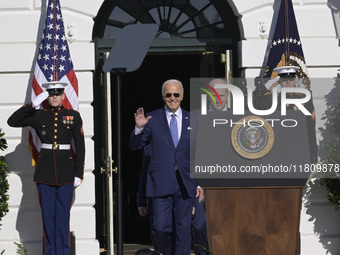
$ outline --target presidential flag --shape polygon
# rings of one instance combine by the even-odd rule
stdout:
[[[277,72],[273,72],[273,69],[277,67],[293,65],[294,66],[299,66],[300,68],[298,75],[303,84],[305,88],[310,89],[310,82],[305,60],[302,48],[302,44],[300,38],[296,21],[293,6],[291,0],[281,0],[276,26],[271,44],[270,52],[269,52],[267,64],[264,75],[264,78],[273,78],[277,77]]]
[[[43,92],[42,84],[46,82],[55,81],[59,81],[69,83],[65,88],[65,98],[63,102],[64,107],[79,111],[78,100],[78,82],[73,68],[73,64],[70,55],[69,48],[65,34],[63,20],[59,0],[49,0],[47,8],[47,14],[44,29],[39,47],[39,50],[35,66],[33,79],[32,83],[31,100],[32,101],[41,93]],[[41,144],[40,140],[33,129],[31,128],[29,132],[29,145],[32,155],[32,165],[35,166],[39,153]],[[46,103],[41,105],[42,108],[47,107]]]
[[[310,85],[310,81],[307,69],[301,42],[295,17],[293,6],[291,0],[281,0],[277,22],[272,40],[266,68],[264,78],[275,78],[278,74],[273,71],[274,68],[284,66],[298,66],[300,69],[297,74],[300,81],[299,86],[311,90]],[[306,117],[307,125],[307,131],[309,139],[309,149],[312,163],[316,163],[318,159],[315,126],[315,111],[312,99],[306,104],[310,104],[311,114],[313,115]]]

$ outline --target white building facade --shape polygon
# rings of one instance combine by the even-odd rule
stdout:
[[[8,178],[10,184],[9,195],[9,212],[2,220],[0,228],[0,251],[5,250],[5,254],[15,254],[16,248],[15,242],[23,243],[30,254],[42,254],[42,225],[40,211],[35,184],[33,182],[33,171],[28,144],[28,130],[10,128],[7,124],[7,119],[17,108],[30,101],[30,92],[37,49],[44,24],[47,1],[43,0],[17,0],[0,2],[0,57],[0,85],[1,89],[0,112],[0,126],[3,130],[8,143],[8,149],[0,154],[5,155],[10,172]],[[97,0],[88,1],[72,0],[60,0],[65,27],[75,71],[79,82],[79,108],[83,119],[86,145],[85,181],[76,191],[75,202],[71,210],[71,229],[76,237],[76,254],[92,255],[100,253],[100,246],[96,236],[95,179],[93,172],[95,168],[95,146],[92,138],[96,135],[94,130],[93,89],[93,73],[96,69],[95,55],[96,47],[92,37],[95,17],[98,18],[100,7],[107,1]],[[324,79],[324,86],[312,86],[317,122],[317,140],[320,145],[326,135],[324,130],[327,126],[328,106],[334,102],[333,98],[340,95],[340,88],[336,86],[339,73],[340,49],[340,0],[293,0],[296,19],[310,77]],[[245,78],[253,78],[259,76],[271,37],[273,15],[277,14],[280,3],[278,0],[226,0],[237,18],[241,37],[238,43],[238,64]],[[318,186],[317,181],[310,181],[305,188],[300,224],[301,242],[301,254],[308,255],[340,254],[340,215],[327,203],[325,189]]]

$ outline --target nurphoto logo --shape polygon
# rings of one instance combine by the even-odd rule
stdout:
[[[281,115],[284,116],[286,115],[286,105],[295,105],[304,115],[308,116],[313,115],[305,107],[303,104],[307,102],[311,99],[311,94],[309,90],[304,88],[289,87],[281,88],[280,98],[281,96]],[[225,88],[229,90],[233,97],[232,108],[234,115],[244,115],[245,111],[245,102],[244,95],[241,89],[234,85],[228,84],[216,84],[214,88],[216,89],[221,88]],[[250,112],[256,115],[260,115],[261,116],[265,115],[269,115],[275,112],[278,106],[278,92],[275,86],[272,91],[272,105],[270,109],[264,110],[258,110],[254,108],[252,96],[247,96],[247,105]],[[214,98],[210,92],[206,90],[203,90],[208,93],[201,95],[201,114],[206,116],[207,112],[207,94],[209,94],[214,100]],[[287,94],[296,93],[304,94],[306,96],[303,98],[287,98]],[[252,95],[253,90],[248,87],[247,90],[248,95]]]

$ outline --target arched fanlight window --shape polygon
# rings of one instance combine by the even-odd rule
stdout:
[[[223,21],[217,9],[210,0],[121,0],[115,2],[113,6],[111,5],[112,10],[108,17],[103,35],[103,39],[115,38],[122,28],[129,24],[142,23],[155,23],[159,25],[159,30],[156,37],[159,38],[222,38],[227,36],[227,32]]]

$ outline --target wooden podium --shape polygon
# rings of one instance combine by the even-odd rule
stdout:
[[[302,187],[281,187],[227,188],[205,188],[205,201],[209,248],[210,252],[215,255],[289,255],[298,254],[299,246],[299,228],[301,205],[302,191]]]
[[[198,174],[199,185],[204,188],[206,213],[209,247],[209,251],[214,255],[299,255],[299,229],[302,198],[302,190],[310,173],[301,173],[295,176],[290,174],[273,175],[269,178],[260,178],[255,174],[247,174],[244,179],[240,174],[235,179],[231,174],[224,178],[219,176],[212,178],[203,178]],[[212,164],[222,156],[215,157],[210,155],[224,150],[225,161],[219,165],[227,164],[235,166],[238,170],[240,166],[253,165],[288,165],[297,172],[298,166],[305,164],[310,164],[310,156],[308,138],[306,126],[306,117],[296,112],[288,114],[290,119],[297,119],[299,126],[295,129],[286,129],[282,127],[273,127],[275,135],[274,145],[269,153],[259,159],[248,159],[239,155],[228,141],[230,141],[232,132],[226,126],[221,132],[219,129],[211,130],[211,126],[198,126],[198,133],[195,142],[199,146],[195,153],[196,157],[195,164],[199,166],[206,164]],[[199,136],[203,134],[213,133],[215,136],[209,136],[209,141],[213,143],[215,148],[219,142],[225,147],[215,149],[207,146],[207,135]],[[279,120],[280,116],[274,113],[270,118]],[[222,118],[215,113],[210,118]]]

